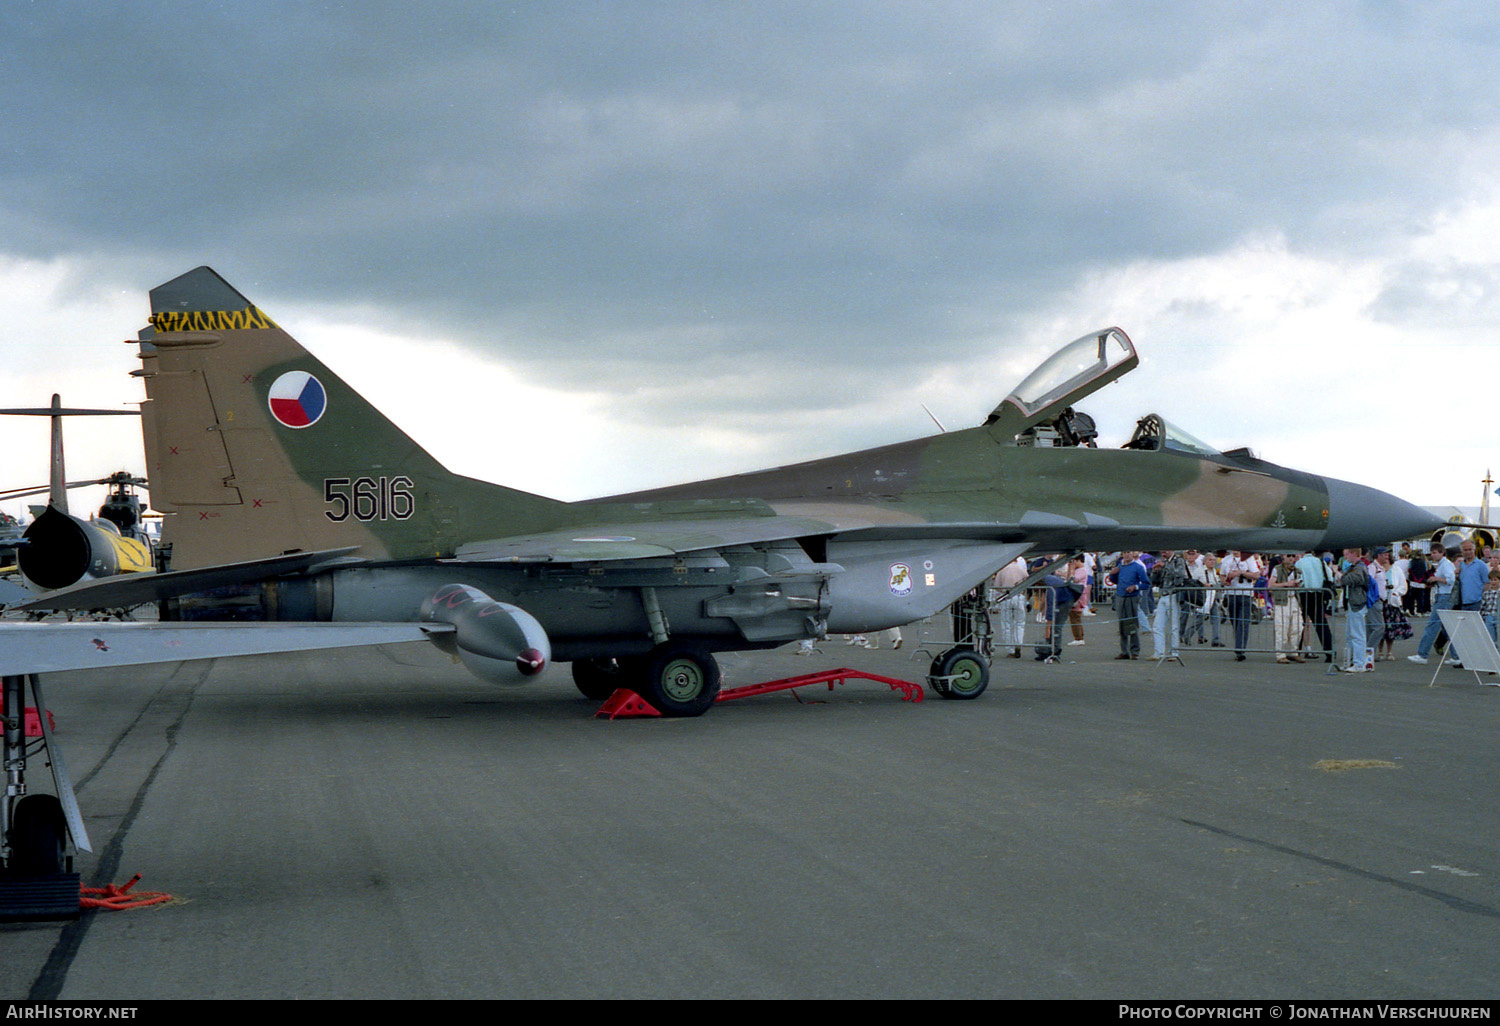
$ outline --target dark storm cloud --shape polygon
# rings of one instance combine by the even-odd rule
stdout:
[[[67,258],[140,288],[207,261],[259,302],[332,303],[383,309],[406,331],[444,333],[498,349],[553,381],[631,383],[682,363],[745,352],[773,370],[827,360],[890,367],[961,357],[979,323],[997,340],[1092,267],[1215,252],[1253,234],[1274,230],[1299,249],[1359,252],[1379,246],[1452,196],[1469,140],[1495,123],[1494,36],[1485,7],[1348,4],[1302,12],[1258,5],[1060,5],[593,3],[483,4],[75,3],[0,6],[5,104],[0,106],[0,231],[11,256]]]

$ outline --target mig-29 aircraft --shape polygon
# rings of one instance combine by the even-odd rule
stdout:
[[[164,622],[124,624],[13,624],[0,626],[0,668],[8,709],[20,709],[27,681],[42,707],[38,674],[65,670],[426,639],[453,654],[483,680],[533,680],[553,661],[568,661],[580,691],[595,698],[627,685],[666,715],[696,716],[712,706],[720,685],[714,651],[766,648],[833,633],[861,633],[909,623],[938,613],[1021,554],[1135,548],[1325,549],[1414,536],[1438,526],[1431,514],[1383,492],[1266,463],[1244,450],[1218,452],[1150,414],[1122,449],[1096,448],[1091,420],[1074,405],[1138,365],[1134,345],[1118,327],[1091,332],[1058,351],[1008,395],[980,426],[775,469],[581,502],[564,502],[450,473],[215,272],[202,266],[152,290],[150,326],[138,336],[147,399],[141,409],[153,506],[166,515],[156,567],[114,575],[93,549],[113,542],[66,529],[28,539],[28,578],[50,590],[19,609],[84,610],[162,602]],[[0,811],[7,872],[57,872],[67,837],[87,851],[87,840],[58,758],[50,759],[58,795],[24,795],[25,744],[14,716],[6,729],[5,757],[11,783]],[[976,699],[988,685],[989,665],[979,652],[957,645],[935,659],[929,680],[947,698]],[[172,623],[173,617],[212,615],[215,596],[237,588],[263,623]],[[525,445],[513,424],[503,444]]]
[[[1435,526],[1429,513],[1383,492],[1266,463],[1241,450],[1217,452],[1152,414],[1120,450],[1094,447],[1090,422],[1074,405],[1139,363],[1133,344],[1118,327],[1086,334],[1045,361],[977,427],[776,469],[586,501],[560,501],[450,473],[210,268],[200,267],[151,291],[151,323],[138,340],[148,398],[142,409],[153,505],[164,514],[171,569],[122,577],[48,577],[55,591],[29,604],[34,608],[85,609],[167,599],[238,582],[253,589],[265,621],[414,624],[485,680],[518,681],[535,677],[553,661],[569,661],[580,690],[599,697],[627,684],[668,715],[697,715],[712,705],[720,682],[713,651],[765,648],[832,633],[858,633],[913,622],[943,609],[1020,554],[1144,547],[1319,549],[1410,536]],[[948,698],[974,698],[986,688],[989,668],[980,654],[958,646],[934,662],[933,683]]]

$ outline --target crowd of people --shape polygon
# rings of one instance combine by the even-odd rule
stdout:
[[[1479,610],[1492,639],[1496,638],[1496,614],[1500,599],[1500,550],[1483,551],[1470,539],[1454,551],[1434,542],[1426,551],[1409,543],[1375,549],[1271,554],[1242,551],[1131,551],[1015,559],[989,581],[989,613],[998,620],[991,643],[999,655],[1021,659],[1028,613],[1043,624],[1043,641],[1034,647],[1037,661],[1057,661],[1070,630],[1068,645],[1084,645],[1083,617],[1094,615],[1093,605],[1106,603],[1115,611],[1121,660],[1140,659],[1143,635],[1151,637],[1152,659],[1179,659],[1183,645],[1232,646],[1236,660],[1245,660],[1253,625],[1270,620],[1277,663],[1297,663],[1319,659],[1348,673],[1370,672],[1378,661],[1395,660],[1395,644],[1413,638],[1412,616],[1428,617],[1411,662],[1424,663],[1445,647],[1448,664],[1462,667],[1462,656],[1446,639],[1438,609]],[[1045,568],[1049,572],[1028,591],[1019,587]],[[1335,627],[1341,627],[1341,644],[1335,648]]]

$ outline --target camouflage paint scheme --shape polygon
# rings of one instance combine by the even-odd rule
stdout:
[[[467,585],[537,621],[560,660],[639,655],[682,639],[711,650],[762,647],[833,632],[867,631],[910,622],[938,612],[1021,553],[1176,547],[1300,550],[1404,536],[1429,528],[1432,517],[1386,494],[1236,455],[1020,444],[1021,430],[1051,416],[1007,399],[983,426],[771,470],[580,502],[563,502],[450,473],[213,271],[203,266],[153,290],[151,326],[140,335],[147,400],[143,414],[153,506],[165,513],[172,573],[157,576],[153,598],[225,581],[224,564],[247,564],[236,580],[263,580],[262,610],[272,620],[412,621],[440,588]],[[1134,348],[1117,328],[1094,334],[1128,352],[1129,358],[1058,402],[1073,401],[1135,366]],[[301,387],[300,399],[279,401],[311,423],[290,425],[272,411],[271,394]],[[60,592],[55,604],[93,602],[86,584]]]

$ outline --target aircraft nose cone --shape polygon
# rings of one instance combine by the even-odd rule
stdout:
[[[1442,525],[1443,521],[1428,511],[1375,488],[1336,479],[1325,478],[1329,499],[1329,522],[1321,548],[1335,550],[1349,547],[1365,547],[1425,536]]]

